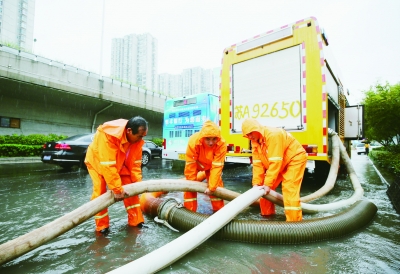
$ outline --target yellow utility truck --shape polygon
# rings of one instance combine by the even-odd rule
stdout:
[[[294,136],[303,146],[308,154],[308,163],[307,167],[310,172],[319,171],[326,173],[329,168],[330,156],[330,142],[328,134],[328,128],[334,130],[350,150],[350,139],[357,139],[362,130],[358,110],[346,119],[345,109],[348,105],[347,96],[348,91],[344,87],[339,71],[329,50],[327,37],[313,16],[266,32],[242,41],[224,49],[222,61],[220,95],[220,127],[222,134],[228,145],[227,162],[251,163],[251,149],[249,140],[243,137],[241,130],[242,122],[247,118],[254,118],[264,125],[284,128]],[[345,136],[346,121],[350,121],[355,128],[353,136]]]

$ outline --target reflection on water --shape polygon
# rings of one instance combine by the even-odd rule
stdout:
[[[400,224],[400,217],[394,210],[386,194],[387,186],[383,184],[366,156],[354,154],[352,161],[365,192],[365,197],[378,206],[378,214],[369,226],[347,237],[321,242],[293,245],[271,245],[251,244],[210,239],[170,266],[160,271],[160,273],[398,273],[400,269],[399,256],[400,233],[398,228]],[[55,239],[28,253],[0,267],[0,273],[105,273],[145,255],[180,236],[184,232],[174,232],[145,216],[147,228],[127,227],[126,213],[122,203],[117,203],[109,207],[111,230],[107,237],[95,235],[93,219],[91,219]],[[0,209],[2,213],[0,219],[0,244],[7,242],[46,224],[64,215],[89,201],[92,189],[91,179],[85,170],[74,169],[67,173],[58,168],[38,164],[0,165]],[[251,168],[244,166],[234,166],[225,168],[223,176],[225,187],[241,194],[251,187]],[[144,180],[152,179],[183,178],[182,169],[173,167],[171,162],[155,158],[143,171]],[[346,175],[339,175],[336,185],[329,194],[316,201],[316,203],[327,203],[351,197],[353,193],[351,183]],[[308,177],[302,185],[301,196],[307,195],[321,187],[321,183]],[[199,213],[211,213],[211,207],[208,196],[199,193]],[[250,208],[239,214],[238,219],[262,219],[257,208]],[[283,210],[277,206],[277,215],[269,220],[284,220]],[[310,219],[331,213],[305,214],[304,218]],[[167,194],[182,199],[182,193],[175,192]]]

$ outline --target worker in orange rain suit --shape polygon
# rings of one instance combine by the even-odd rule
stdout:
[[[216,212],[224,206],[224,201],[217,197],[210,195],[215,191],[217,187],[223,187],[223,182],[221,177],[226,153],[227,149],[225,141],[221,137],[220,131],[217,125],[211,121],[206,121],[200,131],[192,135],[189,140],[186,152],[186,163],[184,173],[186,180],[201,181],[207,179],[208,186],[204,193],[210,196],[213,211]],[[197,192],[184,192],[184,207],[195,212],[197,211]]]
[[[268,195],[270,189],[275,190],[278,185],[282,182],[282,191],[286,221],[302,221],[302,211],[300,203],[300,190],[307,160],[307,156],[305,151],[301,144],[289,133],[284,130],[285,129],[263,126],[254,119],[246,119],[242,124],[243,137],[250,138],[253,152],[253,178],[252,182],[253,186],[262,186]],[[260,198],[261,215],[270,215],[275,214],[275,205],[271,202],[263,198]]]
[[[137,195],[125,198],[128,194],[122,186],[137,182],[142,181],[141,165],[143,140],[141,139],[147,135],[148,125],[147,121],[139,115],[128,120],[124,119],[120,119],[107,122],[98,127],[93,142],[89,145],[85,161],[90,176],[93,182],[93,191],[91,200],[103,194],[107,191],[106,187],[113,191],[115,201],[119,201],[123,200],[128,216],[128,225],[133,226],[140,226],[145,222],[140,207],[139,197]],[[105,234],[109,232],[109,222],[108,209],[106,208],[95,215],[96,231]]]

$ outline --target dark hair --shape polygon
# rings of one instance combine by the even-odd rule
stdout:
[[[132,134],[137,134],[139,130],[140,127],[143,127],[146,131],[148,127],[148,122],[143,118],[139,116],[134,116],[136,117],[132,117],[128,122],[125,128],[131,128],[132,132]]]

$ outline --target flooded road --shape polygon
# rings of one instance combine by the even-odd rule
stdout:
[[[378,206],[378,212],[370,225],[346,237],[316,243],[289,245],[271,245],[251,244],[210,239],[178,261],[158,273],[400,273],[400,218],[393,208],[386,194],[387,185],[382,182],[371,163],[365,155],[352,154],[352,162],[365,193],[364,197]],[[105,237],[95,235],[93,218],[53,240],[26,254],[0,267],[0,273],[105,273],[126,264],[147,254],[182,235],[156,223],[146,215],[146,227],[140,229],[127,226],[127,216],[122,203],[115,203],[109,209],[111,232]],[[29,164],[0,164],[0,200],[0,244],[10,241],[50,222],[81,206],[90,200],[92,184],[87,171],[76,169],[66,172],[56,167],[38,163]],[[225,169],[223,177],[226,188],[242,193],[251,187],[251,167],[232,167]],[[155,158],[143,171],[144,180],[155,179],[182,178],[183,171],[172,169],[170,162]],[[353,193],[351,183],[347,175],[339,175],[336,185],[329,194],[317,201],[317,203],[327,203],[350,197]],[[309,178],[303,183],[301,196],[307,195],[320,187],[320,183]],[[237,217],[241,219],[262,219],[257,208],[250,208]],[[199,213],[211,213],[211,206],[207,196],[199,194],[200,202]],[[283,210],[277,206],[277,216],[271,220],[284,220]],[[319,213],[315,215],[305,214],[304,219],[319,217],[325,214]],[[176,192],[169,195],[182,198],[182,193]]]

